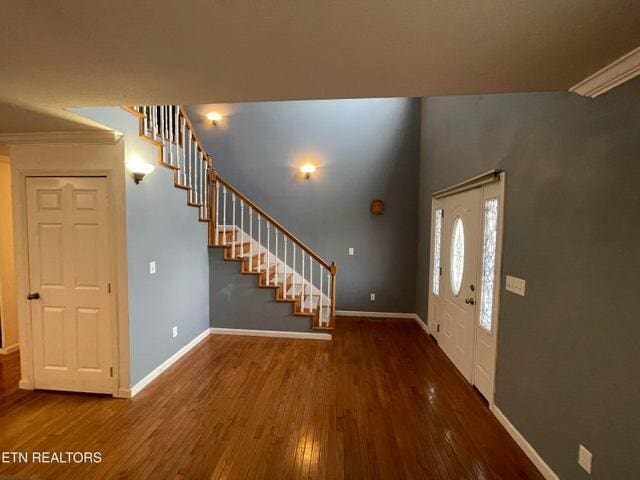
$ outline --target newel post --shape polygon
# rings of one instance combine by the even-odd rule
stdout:
[[[217,201],[217,191],[216,187],[217,181],[217,173],[213,166],[212,158],[209,155],[208,160],[208,175],[209,189],[208,187],[209,201],[208,223],[209,227],[208,229],[209,237],[209,246],[214,246],[216,243],[216,232],[218,227],[217,222],[218,218],[217,217],[218,208]]]

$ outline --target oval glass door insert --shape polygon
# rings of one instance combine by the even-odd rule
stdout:
[[[462,282],[464,266],[464,257],[465,253],[464,242],[464,227],[461,217],[457,217],[454,223],[452,234],[451,247],[450,270],[451,286],[452,290],[455,295],[459,294]]]

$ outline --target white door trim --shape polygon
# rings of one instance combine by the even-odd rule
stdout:
[[[439,199],[461,192],[479,187],[489,183],[500,181],[501,170],[494,169],[449,187],[437,191],[432,194],[432,198]]]
[[[16,286],[19,293],[18,316],[21,357],[21,379],[18,386],[23,389],[34,389],[34,381],[31,321],[29,303],[25,296],[29,289],[29,276],[27,230],[26,177],[106,177],[107,183],[109,246],[111,259],[110,266],[110,277],[112,281],[112,301],[114,379],[114,396],[127,397],[130,393],[130,376],[126,238],[126,226],[124,198],[125,179],[124,164],[124,141],[112,144],[19,145],[10,147],[16,271]]]
[[[496,241],[496,253],[494,297],[493,320],[493,330],[495,334],[495,353],[494,378],[491,395],[488,399],[489,405],[493,406],[495,402],[495,381],[497,365],[498,350],[500,296],[502,280],[502,267],[504,236],[505,202],[506,184],[506,172],[493,170],[491,171],[437,192],[432,196],[432,210],[430,230],[429,271],[429,276],[427,302],[431,300],[433,285],[433,234],[434,224],[433,213],[436,207],[442,208],[442,199],[447,196],[457,194],[463,191],[482,187],[489,183],[500,182],[500,187],[497,236]],[[474,323],[474,349],[478,327],[478,311]],[[441,311],[443,302],[442,289],[442,278],[441,280],[441,292],[437,300]],[[428,327],[432,334],[436,331],[436,326],[428,322]],[[477,261],[482,262],[482,248],[480,247]],[[481,218],[481,238],[485,219]],[[479,267],[477,274],[479,278],[481,271]],[[484,197],[481,197],[481,205],[484,201]],[[477,286],[480,287],[480,283],[476,282]],[[430,312],[427,318],[431,318]],[[483,209],[480,210],[482,216]]]

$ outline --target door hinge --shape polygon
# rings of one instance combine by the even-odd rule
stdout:
[[[439,334],[440,328],[440,324],[437,324],[437,329],[436,329]]]
[[[439,275],[442,276],[442,267],[439,267]]]
[[[110,377],[113,377],[113,367],[110,367]]]
[[[441,217],[445,218],[444,217],[444,212],[445,212],[443,208],[441,211]]]
[[[108,293],[111,293],[111,284],[112,283],[108,282]]]

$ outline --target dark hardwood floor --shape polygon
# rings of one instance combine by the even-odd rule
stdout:
[[[98,464],[0,464],[0,477],[59,479],[141,479],[360,478],[421,479],[540,479],[538,472],[488,410],[478,394],[462,378],[431,339],[411,320],[377,320],[338,318],[333,342],[233,336],[210,336],[133,399],[125,400],[100,396],[17,390],[18,354],[2,358],[0,365],[0,451],[101,452],[103,460]]]

